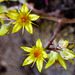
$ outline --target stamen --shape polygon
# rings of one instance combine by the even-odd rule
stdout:
[[[21,22],[27,22],[27,20],[28,20],[26,16],[22,16],[24,17],[21,17]]]
[[[41,51],[40,50],[37,50],[34,52],[34,56],[37,57],[41,54]]]

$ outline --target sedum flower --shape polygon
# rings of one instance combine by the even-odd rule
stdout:
[[[69,42],[70,41],[61,39],[58,44],[59,44],[59,47],[64,48],[66,48],[68,46]]]
[[[46,52],[45,52],[43,47],[42,46],[41,40],[39,38],[36,42],[36,46],[31,47],[33,48],[27,47],[21,47],[24,51],[29,52],[28,56],[29,55],[25,60],[24,59],[23,66],[28,65],[32,63],[35,63],[36,61],[36,65],[40,73],[43,67],[43,62],[44,58],[47,58],[48,56]]]
[[[61,57],[65,59],[66,60],[70,60],[74,58],[75,57],[75,53],[71,50],[69,49],[72,49],[74,47],[73,44],[69,44],[69,42],[70,41],[61,39],[59,42],[59,46],[61,49],[60,48],[60,53]]]
[[[75,58],[75,53],[73,51],[66,48],[64,48],[64,50],[63,48],[61,52],[60,50],[60,54],[62,57],[63,58],[67,60]]]
[[[66,69],[67,69],[65,61],[61,56],[59,53],[52,51],[51,51],[48,58],[49,58],[49,60],[45,67],[45,69],[46,69],[53,64],[54,64],[55,61],[57,61]]]
[[[39,17],[39,16],[34,14],[30,14],[30,12],[28,12],[29,10],[27,6],[26,5],[25,3],[21,8],[21,11],[17,12],[9,12],[7,15],[9,18],[15,20],[15,24],[13,28],[12,33],[18,32],[23,26],[23,29],[22,34],[24,31],[24,26],[28,32],[32,34],[33,34],[32,22],[30,21],[34,21],[38,19]]]

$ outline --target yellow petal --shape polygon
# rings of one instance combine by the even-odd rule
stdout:
[[[31,23],[27,23],[25,26],[26,29],[29,33],[33,34],[33,28]]]
[[[40,58],[38,60],[37,58],[36,64],[37,67],[39,71],[40,73],[43,67],[43,60],[44,59]]]
[[[33,21],[37,20],[40,16],[34,14],[30,14],[29,17],[30,20]]]
[[[41,49],[42,45],[41,40],[39,38],[36,42],[36,47],[40,47]]]
[[[21,47],[24,51],[29,52],[31,52],[32,48],[28,47]]]
[[[58,54],[58,60],[63,67],[67,70],[67,67],[64,59],[62,58],[60,54]]]
[[[48,57],[48,55],[44,50],[43,52],[43,57],[46,58]]]
[[[26,4],[23,4],[22,8],[21,6],[21,11],[23,14],[27,14],[29,10]]]
[[[33,56],[28,56],[24,61],[22,66],[23,66],[31,64],[34,60]]]
[[[4,20],[0,19],[1,24],[3,25],[4,24]]]
[[[74,64],[74,61],[71,59],[68,60],[73,64]]]
[[[51,56],[48,62],[45,67],[46,70],[49,66],[50,66],[55,62],[55,58],[52,56]]]
[[[15,24],[13,28],[12,33],[18,32],[22,27],[22,25],[19,25],[18,23],[16,24]]]
[[[17,20],[19,15],[18,13],[12,12],[7,14],[6,14],[10,19]]]
[[[57,52],[51,51],[49,55],[49,60],[45,67],[46,70],[49,66],[51,66],[55,61],[56,59],[57,61],[58,53]]]

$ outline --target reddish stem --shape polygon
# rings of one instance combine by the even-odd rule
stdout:
[[[46,47],[47,50],[51,44],[52,45],[53,40],[56,38],[57,34],[58,33],[60,29],[62,24],[63,24],[63,20],[59,20],[58,26],[57,27],[51,39]]]
[[[51,51],[51,50],[57,52],[59,52],[59,49],[57,48],[46,48]]]

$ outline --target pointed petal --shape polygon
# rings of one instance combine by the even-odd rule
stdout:
[[[43,52],[43,57],[46,58],[48,57],[48,55],[44,50]]]
[[[66,48],[64,48],[62,52],[61,50],[60,53],[61,57],[65,59],[66,60],[75,58],[75,53],[72,51]]]
[[[34,60],[32,56],[28,56],[24,61],[22,66],[28,65],[32,63]]]
[[[59,42],[59,46],[62,48],[66,48],[68,46],[69,42],[70,41],[66,40],[61,39]]]
[[[31,52],[32,48],[28,47],[21,47],[24,51],[29,52]]]
[[[19,15],[18,13],[12,12],[7,14],[6,14],[10,19],[17,20]]]
[[[43,59],[42,58],[40,59],[41,58],[37,59],[36,64],[37,67],[38,69],[40,73],[43,67]]]
[[[34,14],[30,14],[29,17],[30,20],[33,21],[37,20],[40,16]]]
[[[28,9],[27,5],[26,4],[23,4],[22,8],[21,6],[21,12],[27,14],[29,10]]]
[[[48,62],[45,67],[46,70],[49,66],[50,66],[55,62],[55,58],[53,56],[51,57],[50,58]]]
[[[46,70],[49,66],[51,66],[55,61],[56,59],[57,61],[58,53],[57,52],[51,51],[49,55],[49,60],[45,67]]]
[[[58,60],[60,63],[65,69],[66,71],[67,69],[67,67],[65,61],[61,56],[62,55],[58,54]]]
[[[40,39],[39,38],[36,42],[36,47],[42,47],[42,44]]]
[[[26,30],[30,33],[33,34],[33,28],[31,24],[32,23],[27,23],[25,26]]]
[[[74,64],[74,61],[71,59],[68,60],[73,64]]]
[[[13,28],[12,33],[18,32],[22,27],[22,25],[19,25],[18,23],[16,24],[15,24]]]

